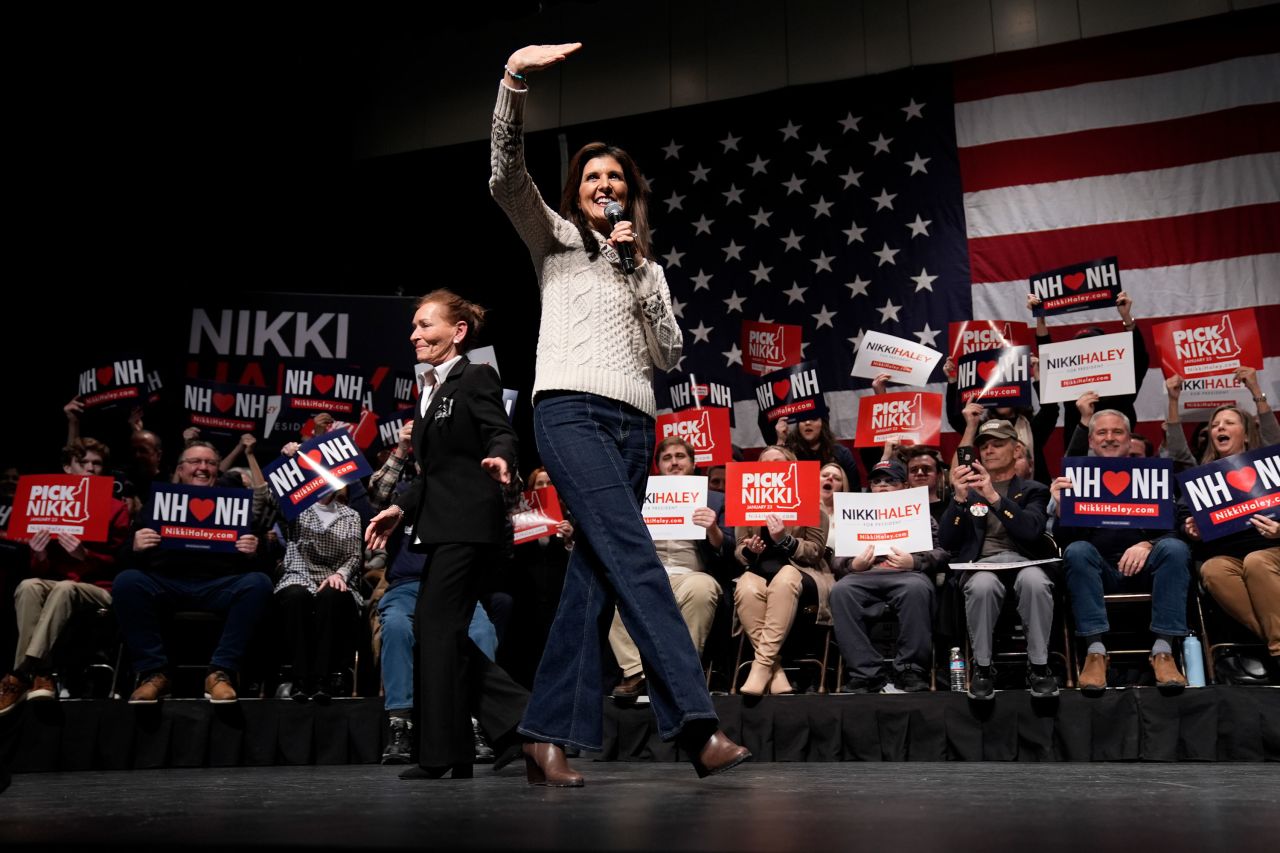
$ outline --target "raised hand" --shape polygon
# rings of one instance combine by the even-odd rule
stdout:
[[[512,53],[506,63],[507,74],[521,76],[540,71],[559,63],[582,47],[580,42],[552,45],[529,45]]]

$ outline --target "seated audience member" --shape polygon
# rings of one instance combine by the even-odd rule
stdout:
[[[850,675],[844,692],[857,693],[879,693],[887,682],[880,655],[870,640],[868,622],[889,608],[897,615],[900,627],[892,670],[892,682],[903,693],[929,690],[928,671],[931,667],[932,620],[934,597],[933,573],[946,564],[946,551],[937,546],[938,522],[931,518],[934,549],[912,554],[893,547],[891,554],[875,557],[873,544],[854,557],[837,556],[834,562],[836,574],[843,576],[832,589],[830,602],[835,634]],[[878,462],[868,476],[871,493],[903,490],[907,487],[908,473],[902,462],[895,459]]]
[[[1266,664],[1270,681],[1280,684],[1280,522],[1258,514],[1249,519],[1253,528],[1205,542],[1186,503],[1179,504],[1181,530],[1192,540],[1194,557],[1203,561],[1199,572],[1205,587],[1224,610],[1267,644],[1269,655]],[[1252,368],[1239,368],[1236,375],[1253,396],[1257,409],[1257,418],[1234,406],[1220,406],[1211,414],[1208,430],[1208,443],[1200,462],[1206,463],[1262,447],[1280,445],[1280,427]],[[1223,680],[1255,684],[1260,678],[1246,670],[1244,661],[1231,655],[1220,661],[1215,671]],[[1189,453],[1181,428],[1172,424],[1166,439],[1174,460]],[[1171,412],[1176,405],[1174,398],[1181,385],[1179,377],[1169,377]]]
[[[935,520],[940,519],[946,507],[948,498],[946,486],[945,469],[938,449],[922,445],[916,445],[905,448],[901,451],[908,474],[908,486],[912,488],[924,487],[929,490],[931,515]]]
[[[708,506],[693,510],[693,523],[707,531],[705,538],[689,540],[655,540],[654,545],[659,558],[666,570],[676,601],[700,657],[703,651],[723,591],[713,572],[733,554],[734,537],[724,526],[724,495],[708,490]],[[634,700],[644,689],[643,664],[638,650],[616,609],[608,640],[624,676],[611,695],[616,700]],[[659,473],[666,476],[690,476],[695,474],[695,450],[686,440],[678,436],[670,436],[660,443],[654,455]]]
[[[283,572],[274,589],[292,672],[292,681],[281,685],[277,697],[305,701],[310,698],[323,702],[346,693],[338,667],[346,667],[354,650],[354,629],[357,616],[364,603],[358,587],[363,549],[363,524],[358,513],[344,505],[342,492],[328,494],[291,521],[280,519],[287,546],[282,564]]]
[[[819,417],[811,417],[790,425],[786,418],[779,418],[775,425],[775,429],[778,445],[787,447],[795,456],[797,460],[839,463],[844,470],[851,491],[861,490],[861,481],[853,454],[848,448],[837,441],[830,427],[828,418],[825,414]]]
[[[127,506],[114,496],[111,500],[107,542],[86,544],[70,533],[61,533],[51,537],[47,531],[37,532],[29,543],[31,577],[20,581],[15,592],[18,639],[14,669],[0,681],[0,717],[25,699],[50,700],[58,698],[53,678],[52,653],[59,637],[74,613],[80,610],[97,610],[111,605],[111,583],[117,568],[117,553],[128,537],[130,521]],[[73,442],[62,450],[63,472],[68,474],[101,476],[109,460],[109,448],[92,438],[84,438]]]
[[[1150,458],[1155,456],[1155,449],[1153,444],[1149,439],[1142,435],[1136,433],[1132,433],[1130,439],[1130,444],[1128,455],[1131,458]]]
[[[706,474],[708,478],[708,490],[724,494],[726,469],[724,465],[717,465],[706,468]]]
[[[826,558],[826,544],[830,522],[825,513],[820,513],[820,525],[815,527],[788,527],[775,515],[769,515],[766,524],[756,527],[740,527],[735,530],[736,557],[747,568],[738,579],[734,596],[738,619],[754,650],[754,658],[748,678],[740,690],[747,696],[793,693],[794,689],[781,668],[780,651],[801,605],[817,603],[817,624],[830,625],[829,595],[834,579]],[[797,461],[790,449],[774,446],[765,449],[758,461]]]
[[[1058,543],[1064,548],[1063,557],[1077,635],[1087,643],[1085,663],[1077,682],[1084,693],[1100,693],[1106,690],[1108,661],[1104,637],[1109,627],[1103,594],[1137,589],[1151,592],[1151,631],[1156,637],[1149,657],[1158,687],[1181,689],[1187,682],[1177,665],[1172,648],[1187,634],[1186,611],[1191,565],[1191,549],[1172,532],[1140,528],[1059,527],[1055,528]],[[1090,452],[1098,457],[1121,458],[1129,456],[1131,434],[1128,419],[1119,411],[1103,410],[1095,412],[1088,423]],[[1055,506],[1060,506],[1062,490],[1074,488],[1071,479],[1059,476],[1050,487]]]
[[[131,704],[152,704],[170,693],[169,664],[162,635],[163,617],[179,610],[202,610],[225,614],[225,623],[204,684],[205,697],[218,704],[237,701],[233,680],[240,670],[247,647],[271,601],[272,585],[265,561],[259,556],[259,537],[251,533],[237,539],[234,553],[196,552],[160,548],[160,534],[151,528],[137,526],[132,540],[132,567],[119,573],[113,588],[116,614],[135,669],[142,681],[129,698]],[[177,483],[199,487],[212,487],[218,475],[219,454],[210,444],[198,441],[185,448],[177,466]],[[150,514],[145,508],[138,525]]]
[[[1013,465],[1022,448],[1012,425],[1002,419],[983,422],[974,441],[981,463],[955,466],[950,476],[954,495],[940,522],[940,542],[952,555],[952,562],[1015,562],[1035,557],[1045,529],[1048,487],[1016,476]],[[1053,582],[1042,566],[1028,566],[1021,569],[965,572],[962,581],[966,616],[975,662],[970,678],[969,696],[985,701],[994,698],[993,643],[992,636],[1009,584],[1013,586],[1026,634],[1029,664],[1027,682],[1033,697],[1050,697],[1059,694],[1056,680],[1048,666],[1048,643],[1053,614]]]
[[[837,463],[831,462],[823,465],[820,470],[819,480],[822,511],[831,519],[835,519],[834,495],[838,492],[849,492],[848,481],[843,468]],[[829,532],[826,547],[834,549],[835,527],[834,522],[829,525]]]
[[[399,546],[372,596],[377,622],[374,633],[374,647],[381,666],[385,709],[388,719],[388,736],[382,759],[382,764],[408,764],[414,739],[412,713],[414,701],[414,621],[417,598],[427,557],[406,547],[413,539],[413,525],[405,526],[398,542]],[[381,510],[392,501],[406,461],[412,452],[412,422],[401,428],[398,444],[381,467],[370,479],[369,498],[375,509]],[[467,634],[486,656],[493,660],[496,654],[497,634],[483,608],[477,603]],[[494,755],[476,719],[472,718],[477,761],[493,760]]]
[[[1005,406],[989,408],[973,401],[961,407],[959,403],[956,365],[949,357],[944,364],[944,372],[947,378],[945,410],[949,421],[956,432],[961,434],[959,446],[971,445],[980,427],[990,420],[1005,420],[1011,425],[1032,462],[1031,469],[1033,476],[1026,477],[1047,483],[1049,470],[1043,451],[1056,426],[1060,408],[1057,403],[1039,404],[1038,408],[1030,407],[1018,408]],[[1032,361],[1034,375],[1037,362],[1033,356]]]

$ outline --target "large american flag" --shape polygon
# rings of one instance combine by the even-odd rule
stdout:
[[[865,380],[849,378],[855,348],[864,330],[878,330],[946,350],[948,322],[968,318],[1030,320],[1025,304],[1028,277],[1037,272],[1114,253],[1150,349],[1150,326],[1173,315],[1256,306],[1261,328],[1280,328],[1280,62],[1275,50],[1279,16],[1273,7],[1161,28],[838,83],[824,84],[562,130],[566,150],[597,137],[626,146],[652,184],[651,210],[656,244],[686,336],[684,361],[671,376],[730,383],[736,401],[735,444],[759,447],[753,379],[742,372],[739,334],[742,319],[798,324],[804,329],[805,358],[817,361],[837,437],[853,439],[857,397],[869,393]],[[1050,319],[1056,341],[1087,324],[1120,330],[1114,308]],[[1143,383],[1137,407],[1141,421],[1160,421],[1164,415],[1162,376],[1154,369]],[[1268,386],[1280,372],[1280,335],[1264,335]],[[929,390],[942,391],[940,372]]]

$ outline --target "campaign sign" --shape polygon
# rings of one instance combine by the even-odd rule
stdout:
[[[214,552],[233,552],[238,538],[251,532],[253,491],[248,489],[191,486],[178,484],[154,483],[144,525],[158,531],[161,536],[160,548]]]
[[[962,356],[986,350],[996,350],[1018,346],[1030,346],[1034,344],[1034,335],[1025,322],[1004,320],[968,320],[948,323],[950,347],[948,355],[954,362],[958,362]]]
[[[1117,257],[1110,257],[1084,262],[1036,274],[1030,278],[1030,293],[1040,298],[1041,302],[1032,310],[1035,317],[1055,315],[1088,310],[1115,305],[1121,288]]]
[[[649,476],[642,513],[653,540],[700,540],[706,538],[706,529],[693,523],[692,516],[695,509],[707,506],[707,478],[703,476]]]
[[[1178,475],[1185,498],[1192,511],[1202,540],[1208,541],[1253,527],[1248,519],[1255,514],[1274,519],[1280,518],[1280,444],[1245,452],[1190,469]]]
[[[976,402],[987,407],[1013,406],[1022,407],[1031,405],[1031,349],[1028,345],[1007,348],[978,351],[962,356],[957,365],[959,397],[962,403]]]
[[[266,389],[221,383],[205,380],[190,379],[185,382],[183,394],[184,408],[188,414],[189,423],[208,433],[238,436],[245,433],[263,434],[266,415],[268,393]]]
[[[520,544],[555,534],[559,523],[564,519],[556,490],[552,486],[524,491],[517,506],[510,515],[514,534],[513,544]]]
[[[18,481],[8,526],[8,539],[28,542],[34,534],[44,530],[54,537],[64,532],[86,542],[105,542],[108,537],[114,482],[113,477],[65,474],[23,475]]]
[[[668,388],[671,409],[676,412],[696,408],[724,408],[729,414],[730,426],[733,425],[734,415],[732,394],[730,385],[712,380],[692,374],[668,381]]]
[[[383,447],[389,449],[396,447],[399,441],[399,434],[402,427],[407,423],[412,423],[416,411],[411,408],[405,408],[379,417],[377,424],[377,436],[379,444]]]
[[[263,473],[286,518],[292,521],[319,499],[372,472],[371,468],[347,430],[332,430],[302,443],[294,456],[283,456],[264,467]]]
[[[789,526],[819,526],[821,513],[819,478],[820,464],[816,461],[786,462],[757,462],[731,462],[726,467],[725,496],[726,500],[725,515],[727,524],[738,526],[763,524],[768,515],[775,514]]]
[[[508,417],[509,421],[513,418],[514,411],[518,397],[518,390],[504,388],[502,392],[503,407]]]
[[[910,553],[930,550],[934,547],[931,526],[928,487],[918,487],[888,492],[866,493],[838,492],[834,494],[835,553],[841,556],[860,556],[869,544],[875,546],[875,556],[889,555],[892,547]]]
[[[393,401],[398,407],[411,408],[418,402],[420,395],[420,390],[415,372],[410,371],[396,371],[393,377],[392,387]]]
[[[916,342],[876,332],[868,331],[863,334],[851,376],[873,379],[882,374],[888,374],[891,380],[898,383],[919,386],[926,385],[935,366],[942,358],[942,353]]]
[[[792,423],[825,415],[827,410],[818,378],[817,362],[807,361],[794,366],[765,375],[758,382],[756,393],[758,405],[767,420],[772,421],[785,417]]]
[[[1077,339],[1060,343],[1046,344],[1040,347],[1040,403],[1075,401],[1085,392],[1092,391],[1103,397],[1135,393],[1136,388],[1134,368],[1132,331]]]
[[[1219,406],[1229,405],[1244,409],[1252,406],[1252,392],[1233,375],[1215,375],[1191,378],[1185,378],[1178,399],[1182,420],[1187,421],[1206,421]]]
[[[147,374],[146,392],[147,396],[146,400],[148,405],[154,405],[160,402],[163,388],[163,381],[159,370],[151,370]]]
[[[1153,326],[1153,335],[1161,360],[1162,369],[1166,376],[1177,375],[1186,378],[1232,373],[1240,366],[1263,369],[1262,350],[1254,310],[1250,308],[1239,310],[1181,318]]]
[[[500,371],[495,348],[491,345],[470,349],[466,354],[469,362],[473,364],[482,365],[490,365],[500,377]]]
[[[940,441],[943,395],[929,392],[897,392],[858,398],[858,419],[855,440],[855,447],[874,447],[891,441],[903,445],[938,445]]]
[[[695,453],[695,464],[701,466],[726,464],[732,460],[732,446],[728,410],[720,408],[703,408],[668,414],[659,415],[656,424],[657,443],[673,435],[683,438],[693,446]]]
[[[284,408],[309,413],[327,412],[337,417],[355,418],[359,411],[359,406],[366,390],[364,377],[346,368],[333,367],[322,369],[296,365],[287,366],[283,370],[282,398]]]
[[[123,404],[133,407],[144,402],[148,380],[142,358],[125,358],[87,369],[79,373],[77,395],[87,410],[107,408]]]
[[[751,374],[763,375],[801,362],[802,326],[743,320],[741,332],[741,345],[744,371]]]
[[[1060,524],[1070,527],[1143,528],[1169,530],[1174,528],[1175,509],[1172,488],[1172,460],[1151,458],[1066,457],[1063,461],[1063,476],[1071,479],[1074,487],[1061,491]]]
[[[5,538],[12,514],[12,504],[8,503],[0,504],[0,538]]]

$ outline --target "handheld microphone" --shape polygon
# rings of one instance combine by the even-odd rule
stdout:
[[[618,242],[616,248],[621,260],[622,268],[625,274],[633,274],[636,268],[632,243]],[[611,201],[605,206],[604,213],[611,224],[616,226],[623,219],[624,213],[622,206],[616,201]]]

